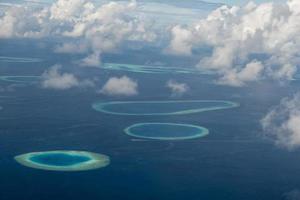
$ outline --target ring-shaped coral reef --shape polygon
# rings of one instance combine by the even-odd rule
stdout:
[[[36,58],[32,58],[18,57],[4,56],[0,56],[0,62],[4,62],[17,63],[29,63],[38,62],[42,62],[42,59]]]
[[[179,115],[197,113],[201,112],[217,110],[233,108],[239,106],[239,104],[234,102],[228,101],[206,100],[182,100],[178,101],[125,101],[103,102],[97,102],[92,104],[92,108],[97,111],[110,114],[123,115],[141,115],[145,116],[150,115]]]
[[[0,80],[3,81],[17,83],[35,83],[39,81],[40,77],[41,76],[0,76]]]
[[[182,140],[200,138],[205,136],[209,134],[209,130],[203,127],[189,124],[167,123],[137,123],[139,124],[134,124],[126,128],[124,131],[127,134],[134,137],[146,139],[163,140]]]
[[[201,74],[211,74],[211,72],[207,71],[202,71],[192,68],[172,67],[158,66],[152,65],[154,66],[148,65],[139,65],[131,64],[111,63],[104,63],[101,67],[104,69],[110,70],[114,70],[123,71],[140,73],[157,74],[173,73],[186,74],[196,74],[194,73]]]
[[[110,164],[110,159],[108,156],[101,154],[84,151],[68,151],[64,150],[60,151],[56,151],[34,152],[19,155],[14,158],[19,163],[27,167],[44,170],[59,171],[83,171],[96,169],[100,168],[105,167]]]

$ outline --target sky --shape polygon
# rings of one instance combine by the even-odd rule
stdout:
[[[214,2],[212,3],[218,2],[230,5],[242,5],[247,3],[248,2],[250,1],[248,0],[217,0],[219,1],[213,0],[205,0],[208,2]],[[272,2],[285,2],[285,0],[251,0],[257,3]]]
[[[204,0],[202,1],[213,3],[222,3],[232,5],[241,5],[245,4],[251,0],[249,0]],[[252,0],[253,1],[257,3],[272,2],[286,2],[286,0]],[[54,2],[54,0],[40,0],[35,2],[45,2],[50,3]],[[11,2],[13,1],[4,0],[0,0],[0,2]],[[14,0],[14,2],[18,2],[25,1],[27,0]],[[93,2],[102,2],[106,0],[104,0],[96,0]],[[166,0],[162,0],[161,3],[166,2],[167,2]],[[197,1],[199,0],[195,0],[193,1]],[[139,0],[136,1],[139,2]],[[116,0],[119,1],[121,0]],[[150,0],[149,2],[151,2]]]

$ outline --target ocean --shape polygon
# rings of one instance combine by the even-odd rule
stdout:
[[[0,76],[39,76],[50,66],[58,63],[63,65],[65,70],[70,71],[83,77],[96,77],[99,88],[109,77],[126,75],[139,82],[139,94],[131,97],[111,97],[95,92],[95,88],[77,88],[61,91],[45,89],[35,82],[16,83],[1,81],[0,109],[0,200],[100,199],[111,200],[125,199],[132,200],[151,200],[155,199],[172,200],[186,199],[193,200],[255,200],[274,200],[289,199],[292,194],[297,193],[300,186],[300,167],[299,150],[289,151],[277,146],[265,136],[259,122],[271,108],[279,103],[281,99],[294,93],[300,84],[297,80],[287,85],[282,85],[269,81],[252,84],[244,88],[228,87],[214,84],[214,75],[163,73],[165,74],[149,74],[124,71],[113,71],[96,68],[85,68],[77,66],[72,62],[75,56],[64,56],[39,51],[38,47],[22,42],[13,42],[1,41],[0,54],[1,56],[40,58],[42,62],[12,62],[0,61]],[[116,101],[168,101],[171,100],[220,100],[237,102],[241,105],[235,108],[182,115],[152,116],[127,116],[98,112],[92,108],[92,104],[99,101],[105,102]],[[62,172],[38,170],[25,167],[17,163],[13,158],[17,155],[30,152],[52,150],[81,150],[102,153],[110,157],[111,161],[109,166],[97,170],[78,172]],[[150,122],[192,124],[207,128],[211,134],[204,137],[188,140],[168,141],[137,139],[124,133],[124,128],[137,123],[152,123]],[[135,64],[141,64],[148,58],[143,54],[133,57],[134,51],[127,54],[106,54],[102,61],[109,62]],[[181,96],[173,96],[165,85],[170,79],[186,82],[190,87],[188,93]],[[175,58],[164,60],[152,51],[147,50],[147,54],[165,63],[166,67],[173,65],[189,67],[193,64],[183,59],[179,61]]]

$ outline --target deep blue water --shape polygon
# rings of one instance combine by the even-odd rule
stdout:
[[[98,199],[115,200],[121,199],[138,200],[151,200],[155,199],[172,200],[180,200],[184,199],[195,200],[203,199],[216,200],[278,200],[285,199],[285,194],[300,188],[300,164],[299,151],[289,151],[279,148],[264,138],[259,122],[272,106],[278,105],[281,98],[292,94],[298,90],[300,83],[295,81],[281,87],[272,82],[267,82],[251,85],[245,88],[233,88],[212,84],[212,77],[187,75],[154,75],[104,71],[97,69],[86,69],[74,66],[70,61],[72,56],[61,56],[39,50],[25,43],[20,47],[13,43],[0,43],[0,55],[43,58],[45,61],[41,63],[0,63],[0,75],[39,75],[52,64],[61,63],[68,69],[83,77],[98,76],[100,86],[112,75],[127,75],[139,81],[139,96],[127,98],[114,98],[95,93],[94,89],[73,89],[66,91],[55,91],[42,89],[38,86],[22,84],[15,85],[13,90],[0,92],[0,104],[3,108],[0,112],[0,200],[51,200],[55,199],[90,200]],[[178,99],[183,100],[228,100],[240,103],[240,107],[236,108],[187,115],[167,116],[119,116],[97,112],[90,107],[92,103],[98,101],[159,100],[169,100],[173,99],[165,84],[170,79],[186,82],[191,88],[190,92]],[[106,154],[111,157],[111,165],[97,170],[71,173],[36,170],[19,165],[12,157],[20,154],[35,151],[58,150],[83,150]],[[208,128],[210,132],[209,136],[198,139],[179,141],[137,141],[124,133],[123,129],[135,123],[165,122],[194,124]],[[132,62],[145,60],[142,56],[133,57],[124,55],[104,55],[103,60],[111,62],[117,60]],[[1,87],[6,87],[12,83],[1,82]],[[150,57],[157,57],[153,52]],[[173,59],[174,64],[182,61],[177,61]]]
[[[48,153],[44,154],[37,155],[30,157],[30,160],[37,163],[49,165],[60,166],[68,166],[84,162],[89,161],[90,159],[89,157],[77,155],[71,155],[59,153]]]

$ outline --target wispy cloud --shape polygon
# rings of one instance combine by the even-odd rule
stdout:
[[[185,83],[179,83],[173,80],[169,80],[166,85],[172,92],[172,95],[175,96],[180,96],[187,92],[189,90],[189,86]]]
[[[294,189],[296,190],[293,190],[284,194],[283,196],[284,200],[300,200],[300,191],[298,189]]]

